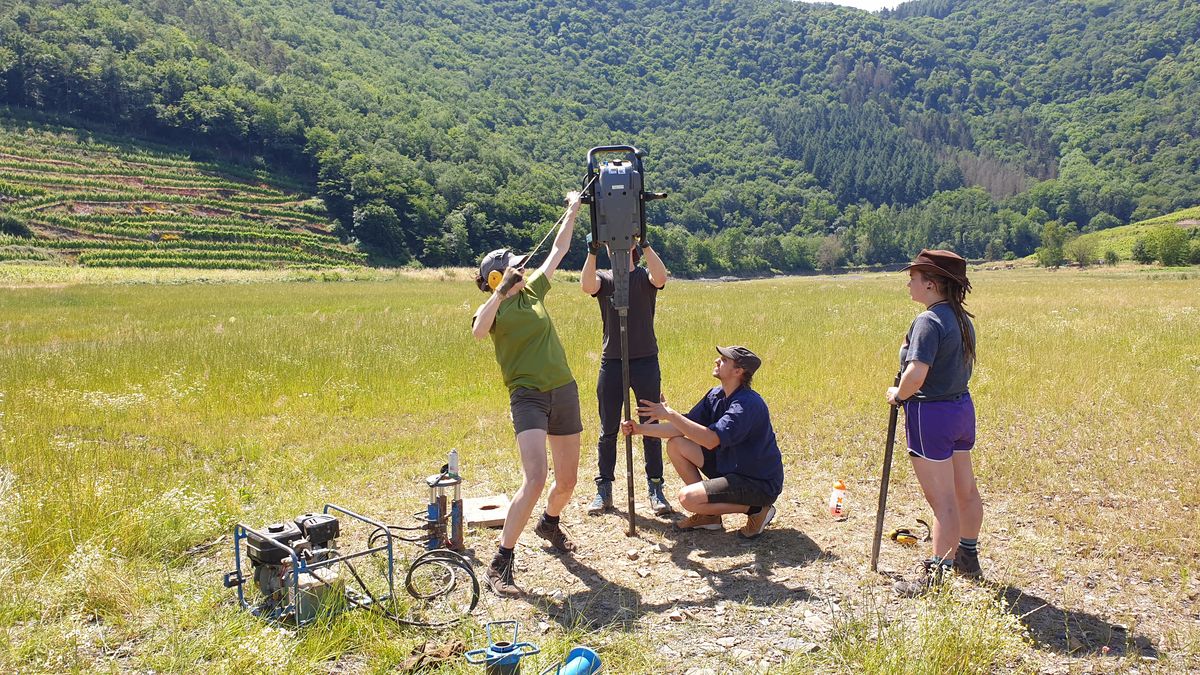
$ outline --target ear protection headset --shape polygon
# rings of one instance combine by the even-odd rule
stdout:
[[[493,270],[488,274],[487,283],[488,287],[493,291],[495,291],[503,279],[503,273],[498,270]]]
[[[925,530],[923,538],[915,528],[902,527],[891,530],[887,536],[894,541],[902,545],[909,546],[914,546],[919,542],[925,542],[931,540],[931,529],[927,522],[921,519],[916,519],[916,522],[922,526]]]

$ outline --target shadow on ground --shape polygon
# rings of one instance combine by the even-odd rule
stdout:
[[[636,630],[635,624],[644,614],[666,614],[673,610],[715,607],[724,601],[770,608],[784,601],[809,601],[813,595],[798,582],[790,579],[788,571],[828,556],[807,534],[791,528],[769,529],[757,539],[747,541],[733,532],[700,531],[680,532],[673,530],[669,522],[654,521],[640,525],[643,529],[660,532],[673,541],[667,554],[670,563],[655,563],[656,579],[646,581],[646,588],[654,588],[653,597],[647,598],[647,592],[609,579],[579,558],[564,556],[560,559],[565,569],[585,585],[585,589],[566,594],[526,595],[527,599],[565,628]],[[752,554],[752,561],[727,569],[730,564],[721,564],[732,558],[743,558]],[[690,570],[700,576],[687,576]]]
[[[1061,609],[1043,598],[1011,585],[996,587],[997,594],[1007,602],[1008,610],[1019,618],[1037,647],[1041,649],[1074,656],[1099,655],[1104,653],[1104,647],[1108,647],[1107,655],[1114,656],[1132,655],[1158,657],[1158,652],[1148,638],[1130,633],[1125,627],[1111,623],[1100,617],[1086,613]]]

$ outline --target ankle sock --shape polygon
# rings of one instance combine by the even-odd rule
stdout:
[[[507,548],[500,546],[494,560],[497,562],[504,564],[511,563],[514,557],[515,548]]]
[[[542,521],[548,524],[553,525],[558,525],[560,521],[560,517],[556,516],[550,516],[548,513],[544,512],[542,517]]]
[[[960,538],[959,547],[960,549],[969,554],[973,554],[977,555],[978,551],[978,538]]]
[[[746,514],[749,516],[755,515],[759,513],[764,509],[760,506],[752,506],[747,510]]]

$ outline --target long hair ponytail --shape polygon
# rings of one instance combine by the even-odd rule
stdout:
[[[965,308],[965,299],[970,287],[965,286],[956,280],[951,278],[938,275],[931,275],[932,279],[939,287],[952,309],[959,325],[962,341],[964,362],[970,364],[976,359],[975,341],[968,318],[974,318],[974,315]]]

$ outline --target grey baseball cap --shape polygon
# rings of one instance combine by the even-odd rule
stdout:
[[[494,270],[502,274],[509,267],[523,268],[530,255],[518,256],[508,249],[498,249],[490,252],[482,258],[476,280],[481,290],[488,293],[492,291],[488,283],[489,276]]]
[[[734,345],[726,347],[718,346],[715,348],[722,356],[733,361],[736,366],[742,369],[749,375],[753,375],[761,365],[761,359],[748,348],[740,345]]]

